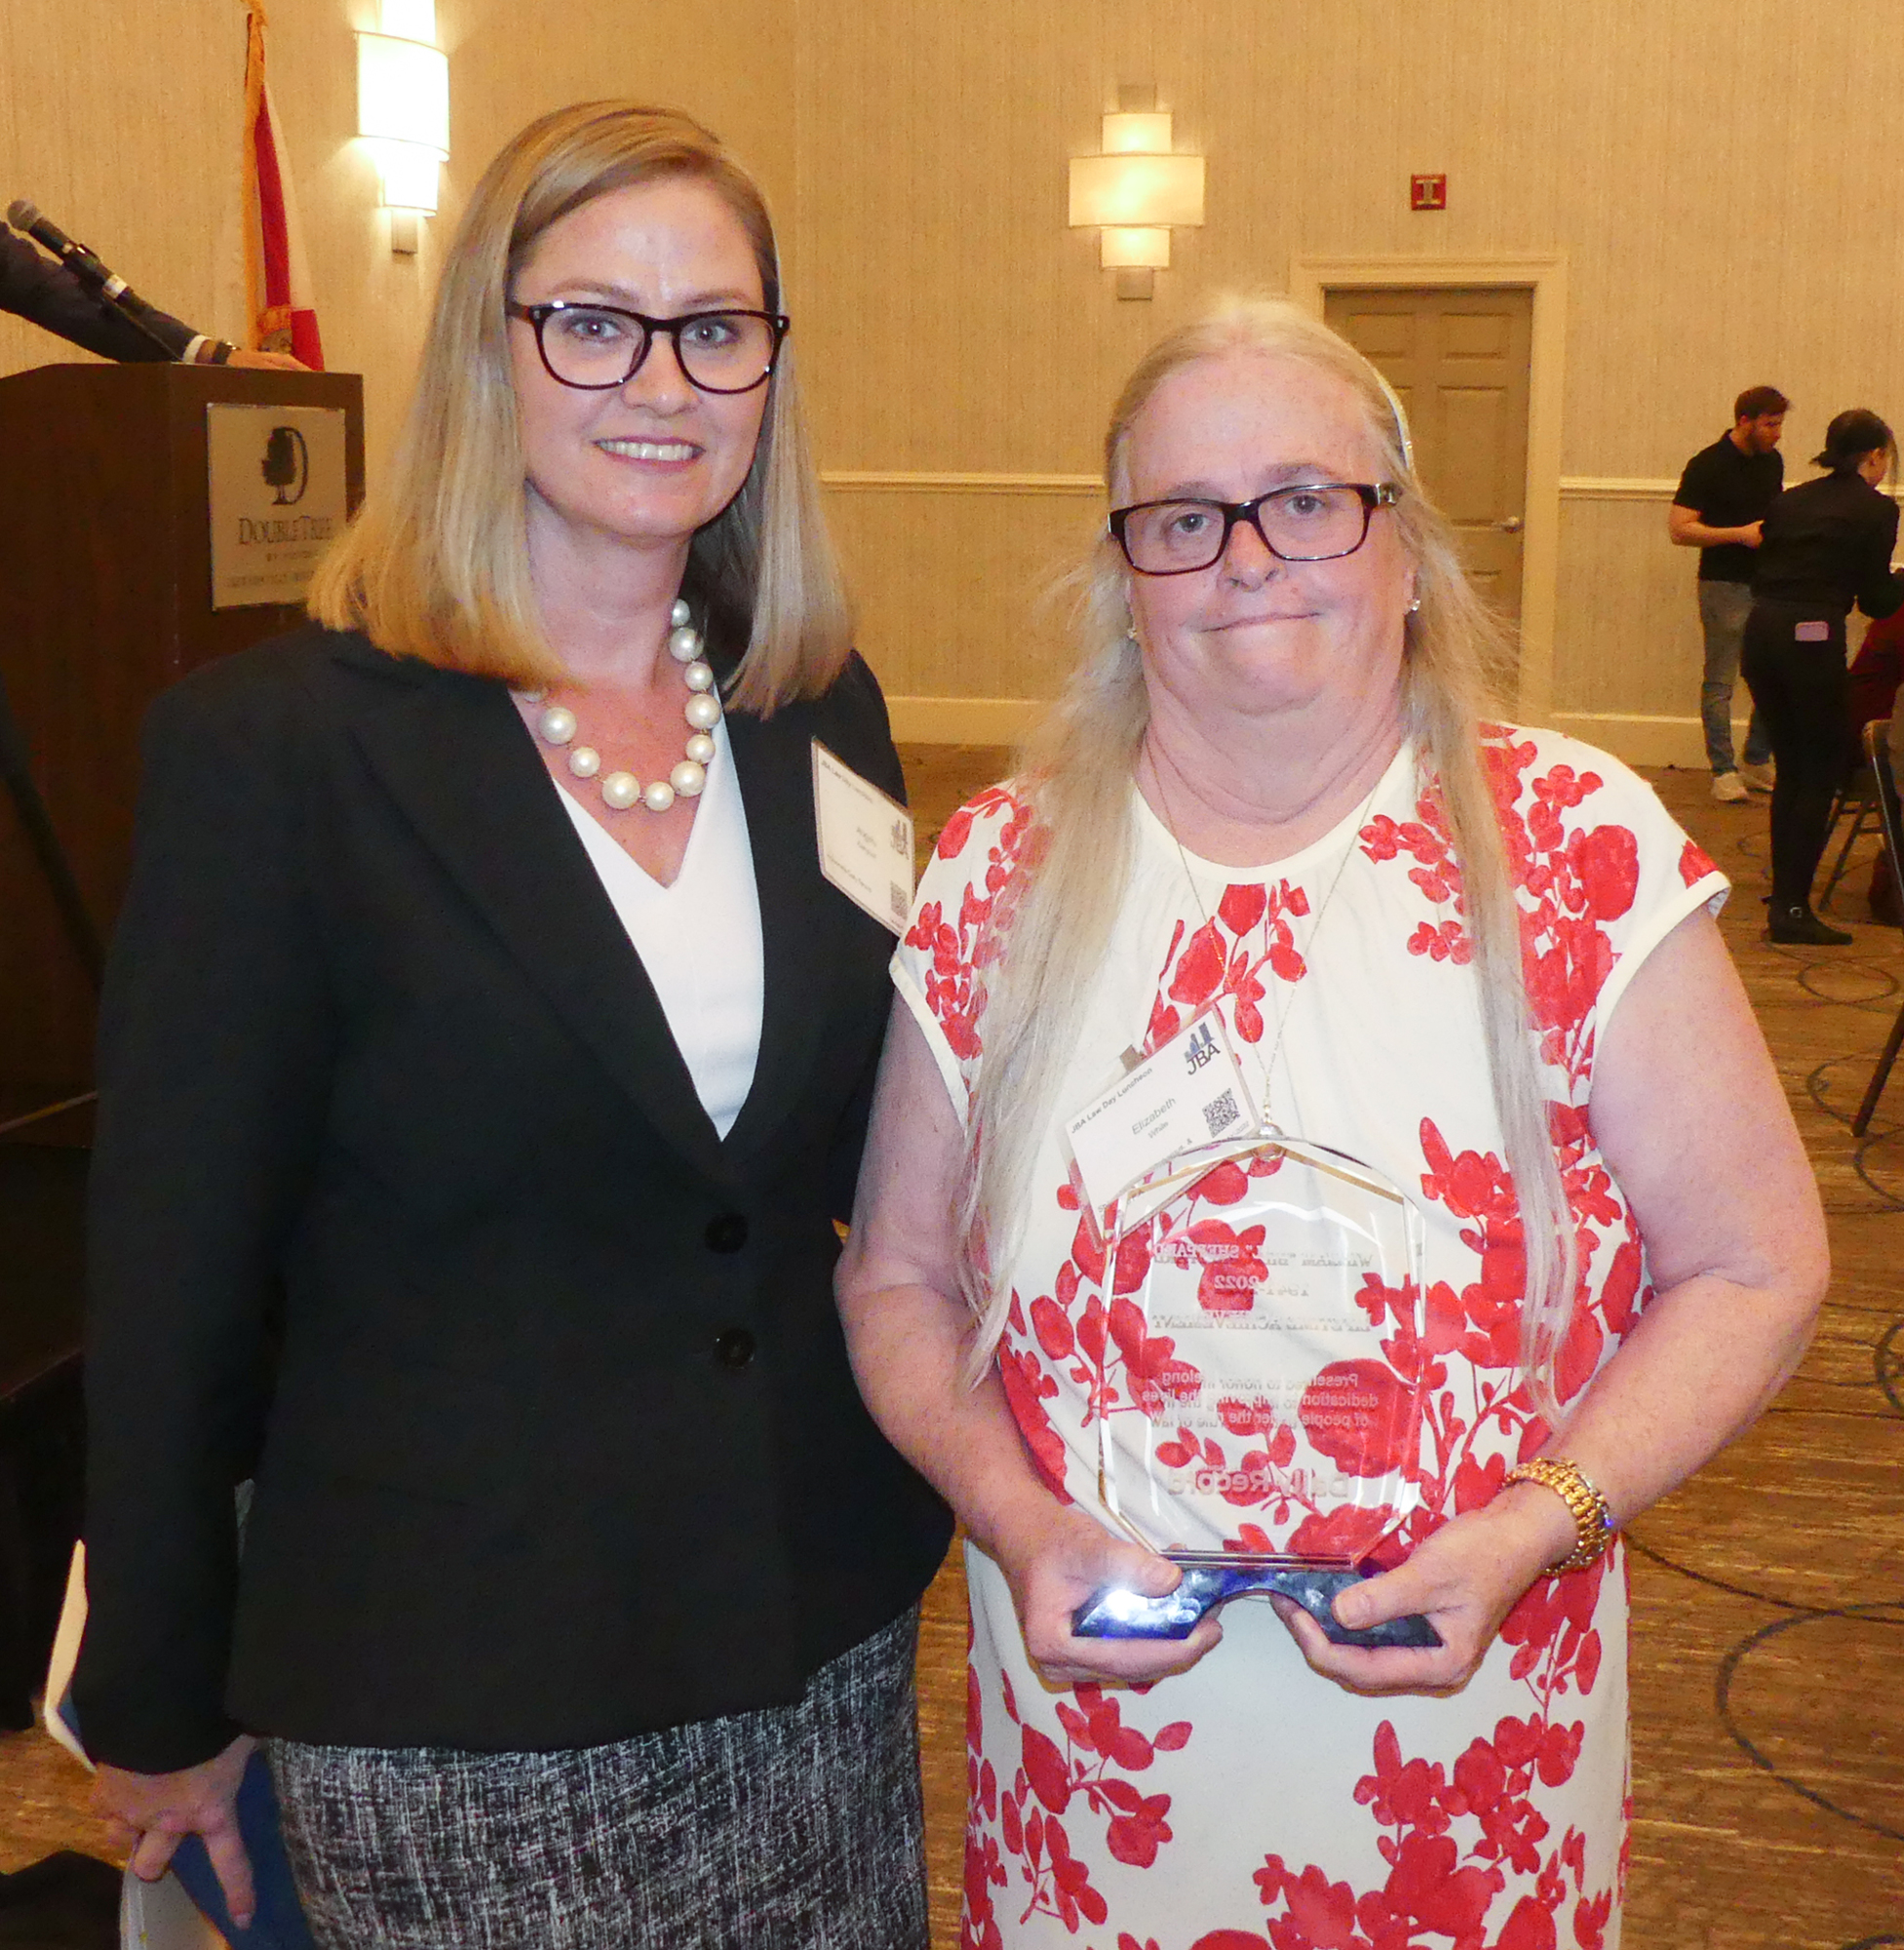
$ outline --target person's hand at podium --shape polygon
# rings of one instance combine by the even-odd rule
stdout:
[[[170,1774],[146,1774],[103,1764],[97,1770],[93,1798],[96,1810],[107,1819],[115,1844],[131,1849],[129,1866],[142,1881],[155,1882],[165,1875],[179,1842],[191,1832],[201,1835],[232,1918],[241,1929],[251,1926],[256,1907],[251,1864],[240,1834],[235,1799],[255,1740],[243,1735],[211,1760]]]
[[[311,369],[291,354],[233,347],[221,363],[212,356],[217,341],[209,341],[200,350],[196,363],[201,364],[222,363],[231,368],[307,372]]]

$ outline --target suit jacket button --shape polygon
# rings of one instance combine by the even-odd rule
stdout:
[[[705,1240],[708,1247],[716,1253],[728,1254],[738,1252],[746,1244],[749,1234],[748,1222],[742,1214],[729,1212],[719,1215],[710,1222],[705,1231]]]
[[[721,1366],[734,1370],[743,1369],[751,1363],[756,1350],[756,1341],[749,1331],[737,1327],[721,1331],[715,1339],[715,1352]]]

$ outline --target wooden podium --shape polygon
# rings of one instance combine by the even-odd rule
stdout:
[[[355,374],[308,374],[158,365],[54,365],[0,378],[0,677],[53,837],[69,867],[81,916],[61,912],[55,874],[13,795],[0,789],[0,1123],[38,1143],[85,1143],[90,1121],[75,1113],[19,1127],[17,1120],[92,1089],[93,985],[79,942],[88,921],[98,939],[108,936],[129,865],[140,718],[154,694],[202,663],[297,625],[302,606],[282,601],[214,608],[208,429],[213,407],[342,410],[347,506],[356,509],[363,485],[362,382]],[[278,437],[263,478],[287,503],[303,490],[294,474],[301,438]],[[276,413],[255,418],[268,431]]]
[[[362,389],[359,377],[154,365],[52,365],[0,379],[0,1728],[30,1723],[29,1694],[43,1668],[80,1514],[83,1421],[79,1378],[82,1208],[91,1116],[97,944],[109,935],[130,861],[141,717],[154,694],[202,663],[296,625],[302,604],[285,599],[302,562],[362,499]],[[214,472],[218,486],[218,547],[214,549]]]

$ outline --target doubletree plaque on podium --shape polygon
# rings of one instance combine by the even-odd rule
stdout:
[[[348,415],[341,408],[214,401],[207,405],[207,455],[213,609],[300,603],[316,564],[348,522]]]

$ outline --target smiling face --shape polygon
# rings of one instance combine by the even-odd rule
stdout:
[[[724,508],[742,487],[755,456],[769,388],[726,396],[698,392],[681,372],[672,338],[657,335],[639,370],[621,387],[599,391],[563,387],[544,370],[530,324],[511,319],[510,349],[529,494],[531,537],[552,527],[571,541],[593,537],[678,549]],[[717,308],[764,309],[760,274],[747,231],[719,194],[700,180],[678,176],[602,195],[555,222],[537,239],[518,272],[511,296],[520,304],[591,299],[664,319]]]
[[[1247,522],[1235,525],[1224,559],[1207,569],[1166,577],[1129,575],[1128,590],[1153,709],[1181,713],[1209,731],[1226,717],[1311,713],[1318,727],[1397,709],[1406,616],[1416,581],[1390,511],[1377,510],[1361,549],[1345,558],[1311,564],[1285,564],[1272,555]],[[1342,379],[1295,359],[1240,350],[1193,362],[1164,378],[1133,421],[1112,490],[1119,505],[1183,496],[1241,503],[1280,487],[1310,483],[1380,483],[1388,468],[1368,430],[1360,399]]]

